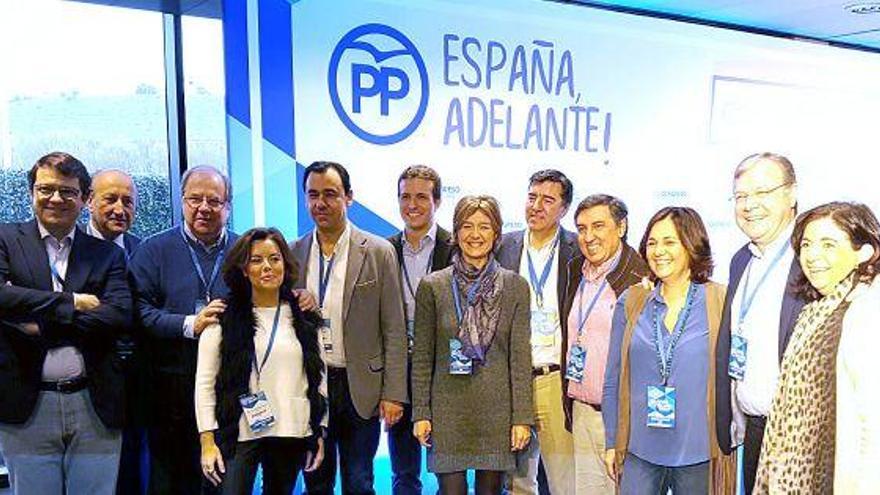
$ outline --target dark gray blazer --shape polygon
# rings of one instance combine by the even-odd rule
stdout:
[[[728,289],[726,294],[716,350],[716,427],[718,439],[721,448],[727,455],[732,451],[730,429],[733,414],[731,400],[731,382],[728,371],[731,337],[731,308],[733,299],[743,274],[751,258],[751,253],[746,244],[736,252],[731,260]],[[793,292],[792,287],[803,273],[796,257],[792,262],[788,276],[788,283],[783,298],[779,322],[779,362],[781,362],[798,316],[805,302]]]
[[[347,364],[346,369],[352,401],[360,417],[369,418],[377,415],[379,400],[386,400],[407,403],[407,340],[399,270],[393,247],[388,241],[359,229],[352,225],[343,299],[343,339]],[[296,282],[298,288],[305,288],[308,276],[309,258],[313,240],[311,231],[292,243],[291,249],[302,271]]]

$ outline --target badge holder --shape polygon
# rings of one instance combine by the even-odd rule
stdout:
[[[449,342],[450,357],[449,360],[449,374],[454,375],[470,375],[472,372],[472,360],[463,354],[461,342],[457,339],[452,338]]]
[[[647,395],[647,426],[653,428],[659,428],[670,429],[675,427],[676,395],[675,387],[661,386],[648,386]]]
[[[748,344],[746,339],[740,335],[732,335],[728,373],[730,377],[735,380],[743,380],[744,378],[746,368]]]
[[[582,383],[584,376],[584,370],[586,358],[586,349],[576,343],[570,350],[567,364],[565,379],[578,383]]]
[[[556,329],[556,325],[558,317],[555,311],[549,310],[539,309],[531,312],[531,321],[532,334],[531,341],[532,345],[542,347],[549,347],[555,345]]]
[[[247,422],[251,430],[255,433],[260,433],[271,427],[275,422],[275,418],[272,413],[271,408],[266,397],[265,392],[261,391],[251,394],[244,394],[239,397],[240,403]]]

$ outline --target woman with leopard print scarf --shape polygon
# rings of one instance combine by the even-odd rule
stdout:
[[[850,312],[861,306],[860,296],[872,282],[880,267],[880,225],[870,209],[862,204],[835,202],[817,207],[800,215],[794,228],[791,240],[803,272],[795,289],[809,302],[799,315],[789,346],[782,363],[779,380],[762,448],[754,494],[789,493],[830,494],[838,487],[838,493],[867,493],[872,491],[847,488],[860,481],[836,476],[835,455],[859,460],[858,445],[843,445],[841,431],[853,427],[853,421],[838,416],[838,349],[843,334],[849,334]],[[853,472],[851,462],[840,468],[847,478],[869,475],[876,467]]]

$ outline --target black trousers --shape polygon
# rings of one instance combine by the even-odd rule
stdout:
[[[378,446],[380,435],[379,417],[373,417],[366,419],[360,417],[352,402],[345,368],[328,368],[329,417],[328,434],[324,444],[324,461],[316,471],[306,474],[305,478],[308,494],[333,494],[337,467],[337,454],[342,483],[342,494],[374,494],[374,481],[373,462]]]
[[[743,473],[744,491],[746,495],[751,495],[755,484],[757,470],[766,424],[766,417],[760,416],[750,416],[746,415],[746,428],[743,449]]]
[[[154,401],[152,424],[148,430],[150,461],[149,493],[155,495],[175,494],[186,495],[197,495],[201,493],[216,493],[202,474],[200,461],[201,450],[194,409],[194,377],[167,373],[156,373],[152,381]]]
[[[257,467],[261,464],[263,471],[262,494],[267,495],[290,495],[295,487],[297,477],[305,464],[307,449],[305,440],[297,438],[273,438],[269,437],[237,443],[234,455],[226,463],[226,474],[221,485],[222,495],[250,495],[253,491]]]

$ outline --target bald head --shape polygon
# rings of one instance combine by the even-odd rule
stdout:
[[[137,202],[137,189],[130,175],[120,170],[109,169],[96,172],[92,178],[92,191],[88,204],[93,226],[106,240],[112,240],[129,230],[134,220]]]

